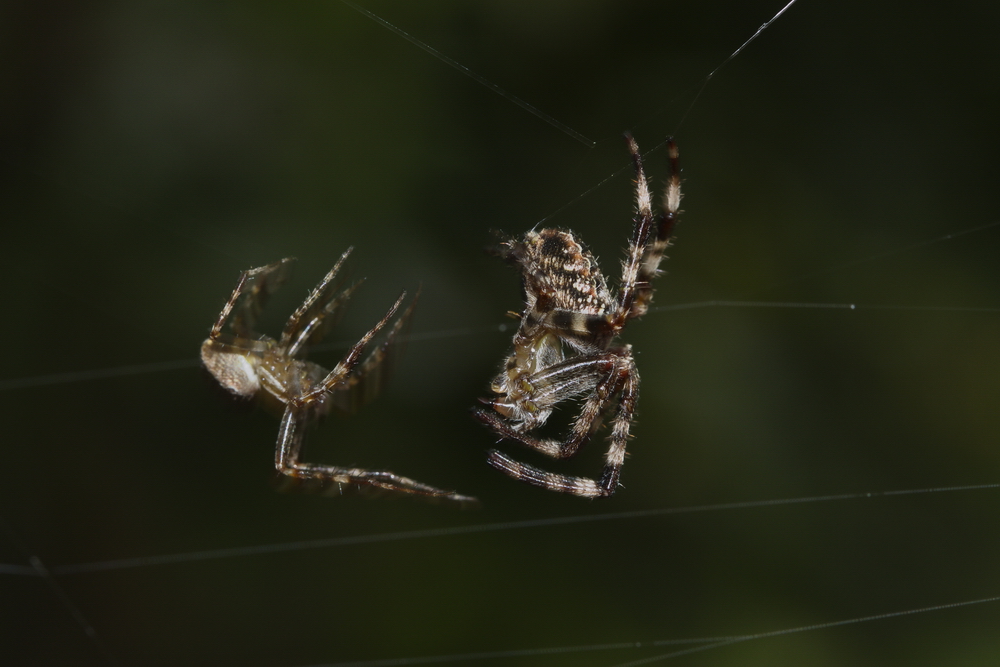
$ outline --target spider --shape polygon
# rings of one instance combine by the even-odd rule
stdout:
[[[412,303],[390,329],[385,341],[361,361],[365,348],[395,314],[406,296],[404,291],[381,320],[360,339],[331,371],[301,358],[307,344],[319,342],[334,319],[334,315],[346,302],[360,283],[354,283],[342,289],[335,277],[353,249],[348,247],[332,269],[288,320],[279,340],[253,332],[254,323],[269,296],[286,280],[292,257],[243,272],[201,349],[201,358],[205,367],[226,390],[239,397],[248,398],[258,396],[271,405],[283,410],[278,436],[275,463],[278,472],[288,477],[335,484],[342,492],[345,487],[372,488],[466,503],[476,503],[474,498],[443,490],[388,472],[300,462],[305,429],[334,408],[352,411],[374,396],[384,378],[387,358],[392,354],[394,341],[412,313]],[[222,332],[228,322],[231,333]]]
[[[603,471],[599,480],[551,473],[517,461],[495,449],[488,453],[488,464],[513,478],[550,490],[591,498],[611,496],[617,488],[638,393],[639,378],[630,345],[616,344],[616,339],[628,321],[647,312],[653,292],[650,282],[657,274],[680,213],[681,190],[677,147],[671,138],[667,140],[671,174],[665,189],[662,212],[655,216],[638,146],[630,135],[625,136],[635,169],[637,213],[627,255],[622,264],[622,279],[617,294],[610,291],[596,260],[572,231],[556,229],[529,230],[522,240],[509,239],[492,251],[520,269],[526,302],[505,368],[490,385],[496,397],[479,400],[489,408],[475,408],[474,415],[503,439],[512,440],[557,460],[570,457],[593,436],[617,398]],[[558,403],[582,397],[582,409],[564,440],[537,437],[533,432],[545,423]]]

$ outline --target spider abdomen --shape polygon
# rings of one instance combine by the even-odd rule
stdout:
[[[522,243],[524,253],[520,261],[524,272],[525,288],[536,301],[536,308],[546,312],[555,309],[597,315],[605,312],[612,306],[612,298],[596,260],[590,252],[570,231],[554,229],[527,232]]]
[[[237,396],[249,398],[255,395],[261,386],[260,378],[256,370],[256,365],[250,356],[242,353],[221,351],[216,348],[217,344],[210,339],[204,342],[201,351],[201,359],[206,368],[225,389]]]

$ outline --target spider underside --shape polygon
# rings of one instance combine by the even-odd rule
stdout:
[[[370,488],[473,504],[477,499],[441,489],[389,472],[301,462],[300,457],[305,431],[333,408],[352,411],[373,398],[383,381],[400,332],[412,314],[413,302],[390,328],[383,343],[362,360],[365,349],[371,341],[392,319],[407,295],[404,291],[381,320],[360,339],[331,371],[301,358],[307,345],[319,342],[359,283],[344,286],[335,278],[352,249],[348,248],[303,303],[289,318],[279,339],[254,333],[254,324],[269,295],[278,289],[287,277],[292,258],[242,272],[234,290],[201,348],[201,358],[205,367],[226,390],[240,398],[258,397],[282,410],[275,460],[276,470],[287,477],[333,485],[342,492],[351,488]]]
[[[622,268],[622,280],[617,292],[611,292],[596,260],[572,231],[556,229],[531,230],[520,240],[512,239],[502,242],[494,252],[521,270],[526,303],[504,369],[490,385],[495,397],[479,400],[488,407],[474,409],[475,416],[503,439],[512,440],[557,460],[571,457],[594,435],[608,412],[613,411],[604,468],[599,479],[561,475],[522,463],[495,449],[488,453],[488,464],[511,477],[546,489],[590,498],[611,496],[617,488],[638,394],[639,380],[630,345],[617,344],[615,340],[628,321],[646,313],[654,293],[650,283],[657,274],[678,218],[681,197],[678,152],[673,140],[667,142],[671,173],[665,189],[662,210],[655,216],[639,149],[631,136],[626,136],[636,175],[636,213],[633,233]],[[564,439],[539,438],[533,432],[546,422],[557,403],[580,398],[583,406]]]

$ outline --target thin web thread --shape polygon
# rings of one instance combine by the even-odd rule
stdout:
[[[666,640],[662,642],[625,642],[601,644],[498,651],[387,659],[316,664],[307,667],[393,667],[410,665],[498,659],[506,658],[540,656],[587,652],[622,650],[671,644],[703,643],[709,641],[716,641],[720,638],[712,639],[694,639]]]
[[[756,32],[705,77],[698,91],[695,95],[687,110],[685,111],[677,125],[677,129],[682,125],[691,111],[697,103],[708,84],[715,75],[719,71],[737,56],[752,42],[791,7],[798,0],[791,0],[770,19],[761,25]]]
[[[596,143],[530,104],[501,88],[467,67],[449,57],[382,18],[366,9],[346,0],[341,0],[341,2],[403,38],[502,97],[513,103],[591,149]]]
[[[811,309],[842,310],[937,312],[1000,313],[1000,307],[920,306],[881,304],[826,303],[719,300],[709,300],[682,304],[670,304],[649,308],[649,314],[687,310],[715,308],[742,308]],[[0,392],[145,374],[199,367],[199,362],[195,357],[186,359],[123,366],[0,380]],[[493,333],[503,333],[509,330],[510,324],[504,324],[448,329],[412,334],[398,337],[401,342],[416,342]],[[355,341],[339,341],[312,347],[313,351],[325,351],[349,348]]]
[[[937,605],[895,612],[890,612],[843,620],[797,627],[725,639],[704,646],[694,647],[657,656],[618,664],[613,667],[635,667],[673,658],[753,640],[763,639],[804,632],[888,619],[911,615],[1000,601],[1000,595],[982,599]]]
[[[770,19],[761,25],[754,34],[734,51],[719,65],[703,78],[692,100],[676,125],[672,134],[677,134],[687,117],[696,105],[714,75],[737,56],[752,42],[792,6],[798,0],[791,0]],[[627,170],[631,169],[630,162],[607,177],[578,195],[565,204],[535,223],[534,229],[547,222],[603,186],[608,182]],[[667,141],[663,141],[645,154],[644,156],[657,150],[665,145]]]
[[[315,664],[308,667],[397,667],[422,664],[485,660],[602,651],[622,650],[688,644],[701,644],[681,650],[619,664],[613,667],[636,667],[661,661],[745,642],[882,620],[1000,601],[1000,595],[981,599],[935,605],[895,612],[890,612],[753,634],[725,637],[677,639],[642,642],[627,642],[484,652],[345,662]]]
[[[96,631],[87,619],[80,608],[76,605],[50,571],[38,557],[32,555],[27,557],[30,566],[0,565],[0,573],[13,573],[36,576],[44,580],[51,592],[105,660],[108,664],[118,664],[117,660],[99,640]],[[23,554],[29,554],[27,549],[5,519],[0,518],[0,523],[8,534],[8,538],[15,548]]]
[[[133,568],[298,551],[308,549],[333,548],[418,539],[462,536],[475,534],[608,521],[615,521],[704,512],[747,509],[825,502],[895,497],[924,494],[998,489],[1000,483],[983,484],[872,492],[851,493],[713,504],[674,508],[663,508],[496,523],[312,540],[243,547],[228,548],[57,566],[49,568],[53,575],[81,574]],[[0,564],[0,572],[12,575],[39,576],[34,569],[14,564]]]
[[[823,269],[803,274],[784,281],[780,285],[792,284],[806,279],[838,272],[855,266],[889,257],[898,254],[932,245],[941,242],[955,239],[966,235],[1000,226],[1000,220],[998,220],[958,231],[949,233],[930,239],[902,246],[877,253],[861,259],[853,260]]]

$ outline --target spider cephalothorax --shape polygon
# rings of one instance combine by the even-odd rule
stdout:
[[[622,280],[617,292],[610,291],[594,257],[570,230],[547,229],[528,232],[521,240],[503,241],[495,252],[521,270],[526,302],[506,365],[490,386],[496,397],[481,400],[489,409],[476,409],[475,415],[504,439],[513,440],[556,459],[571,457],[599,427],[606,412],[616,404],[603,473],[598,480],[551,473],[514,460],[498,450],[490,451],[487,462],[511,477],[548,489],[588,497],[610,496],[616,491],[638,393],[639,378],[629,345],[616,345],[615,339],[628,321],[647,312],[652,296],[651,281],[657,274],[679,213],[681,195],[677,148],[671,139],[667,142],[672,173],[666,187],[662,211],[655,217],[639,150],[631,136],[626,137],[635,168],[637,213],[626,259],[622,262]],[[546,422],[557,404],[570,399],[582,399],[582,408],[565,440],[538,438],[531,433]]]
[[[233,292],[201,348],[202,362],[219,383],[234,395],[246,398],[259,397],[272,404],[277,404],[283,413],[279,432],[275,462],[278,472],[292,478],[317,481],[343,491],[352,488],[372,488],[475,504],[474,498],[443,490],[388,472],[300,462],[300,453],[306,428],[333,409],[353,410],[374,396],[384,379],[388,359],[392,354],[399,333],[412,313],[412,303],[390,329],[385,341],[361,361],[364,350],[376,335],[393,317],[405,297],[405,291],[381,320],[354,345],[332,371],[301,358],[307,345],[319,342],[340,307],[348,300],[358,283],[343,287],[334,279],[352,249],[348,249],[332,269],[288,320],[279,340],[253,332],[254,321],[268,297],[284,282],[291,259],[287,258],[275,263],[243,272]],[[228,322],[231,333],[223,332]]]

